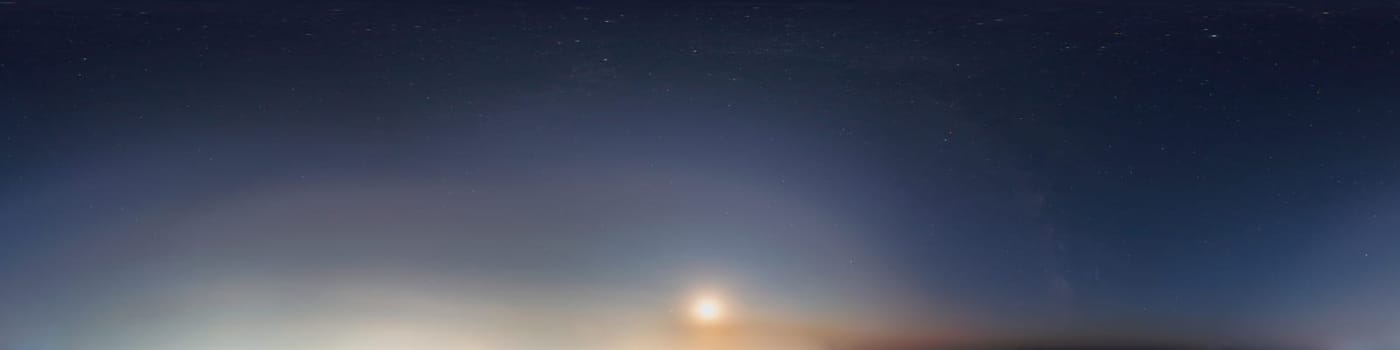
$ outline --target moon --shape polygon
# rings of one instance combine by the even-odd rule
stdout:
[[[691,316],[697,321],[701,323],[716,323],[722,320],[725,313],[724,303],[716,297],[700,297],[693,301],[691,307]]]

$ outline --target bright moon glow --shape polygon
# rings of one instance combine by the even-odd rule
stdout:
[[[717,299],[710,297],[706,297],[695,300],[691,309],[693,317],[702,322],[710,323],[718,321],[722,317],[724,312],[722,303]]]

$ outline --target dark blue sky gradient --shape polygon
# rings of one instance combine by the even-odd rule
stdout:
[[[199,307],[170,305],[171,295],[207,295],[197,288],[250,277],[264,297],[240,307],[307,298],[309,288],[423,275],[425,280],[489,287],[475,303],[540,305],[516,292],[547,288],[540,301],[573,295],[628,315],[668,302],[696,284],[715,284],[747,299],[755,319],[823,334],[890,334],[892,343],[1267,345],[1330,348],[1395,344],[1400,320],[1400,144],[1400,9],[1393,4],[1080,1],[893,4],[716,2],[582,5],[340,2],[220,4],[215,2],[19,3],[0,7],[0,262],[0,311],[0,334],[0,348],[47,349],[195,347],[144,342],[202,315]],[[149,314],[176,327],[123,331],[119,321]],[[273,310],[270,320],[316,312]],[[517,349],[552,346],[501,341]]]

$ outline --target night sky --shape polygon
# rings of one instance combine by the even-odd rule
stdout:
[[[409,1],[0,1],[0,350],[793,349],[898,349],[1072,346],[1267,347],[1350,350],[1400,346],[1400,7],[1396,2],[1174,1],[935,1],[922,4],[734,1],[565,3]],[[687,315],[687,302],[699,295],[724,304],[723,318],[700,322]]]

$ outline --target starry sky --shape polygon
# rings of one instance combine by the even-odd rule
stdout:
[[[0,1],[0,349],[246,349],[373,350],[396,349],[903,349],[1071,346],[1216,347],[1363,349],[1400,345],[1400,39],[1400,6],[1387,1],[938,1],[922,3],[696,1],[575,3],[408,1]],[[695,293],[722,295],[729,309],[724,325],[699,326],[685,320],[684,302]]]

